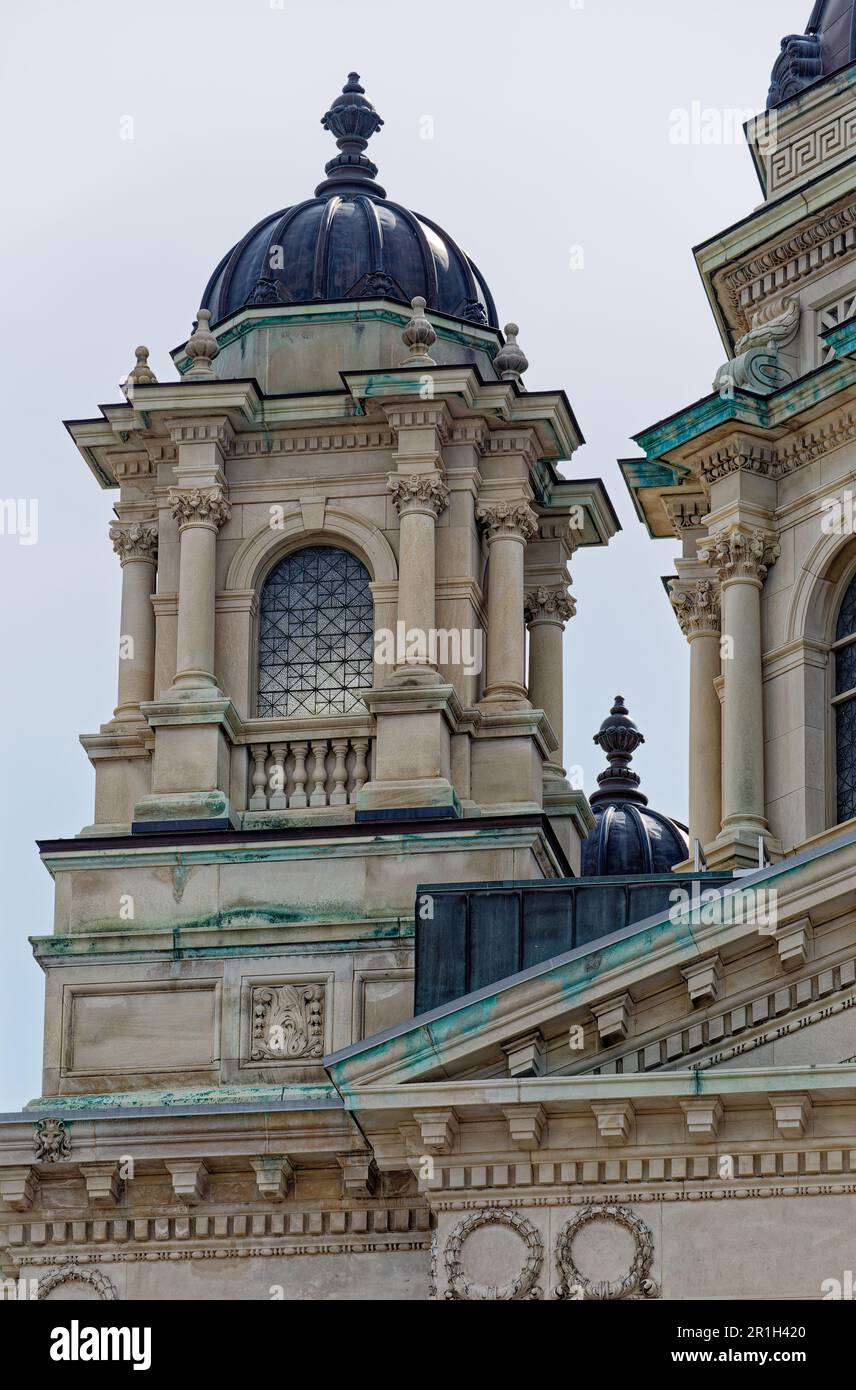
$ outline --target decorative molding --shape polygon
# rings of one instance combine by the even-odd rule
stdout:
[[[252,1039],[250,1057],[252,1061],[268,1061],[291,1062],[322,1057],[324,1050],[324,990],[321,985],[284,983],[277,986],[265,985],[254,986],[251,993]]]
[[[776,942],[780,962],[784,970],[791,970],[806,964],[810,959],[813,946],[813,927],[809,917],[805,917],[796,922],[789,923],[777,933]]]
[[[283,1200],[294,1181],[294,1168],[288,1157],[284,1155],[271,1154],[252,1159],[251,1163],[256,1176],[256,1186],[259,1195],[270,1201],[278,1202]]]
[[[776,987],[731,1006],[721,1014],[686,1024],[630,1052],[591,1069],[590,1074],[614,1075],[619,1072],[633,1074],[677,1064],[680,1060],[734,1038],[734,1044],[693,1062],[694,1066],[713,1066],[855,1006],[856,993],[823,1005],[825,998],[853,986],[856,981],[856,959],[821,969],[815,975]],[[772,1025],[747,1038],[738,1036],[764,1024]],[[814,1003],[822,1005],[812,1013],[799,1012]],[[777,934],[787,938],[789,927],[785,924]]]
[[[485,526],[489,541],[502,537],[513,536],[528,541],[538,534],[538,519],[536,513],[524,502],[503,501],[492,503],[480,503],[476,510],[476,518]]]
[[[543,1075],[546,1068],[546,1044],[543,1035],[538,1028],[500,1045],[507,1059],[507,1072],[510,1077],[531,1077]]]
[[[174,488],[169,488],[168,501],[173,515],[178,522],[180,531],[186,527],[195,525],[204,526],[217,531],[228,521],[231,515],[231,505],[222,488],[181,490]]]
[[[697,1097],[679,1102],[684,1113],[688,1139],[715,1139],[718,1135],[723,1113],[722,1100],[717,1096]]]
[[[537,1281],[543,1262],[543,1243],[539,1231],[529,1220],[510,1209],[490,1207],[472,1213],[457,1224],[447,1239],[444,1250],[444,1257],[448,1278],[448,1283],[445,1295],[447,1299],[465,1301],[516,1301],[541,1298],[542,1294]],[[525,1249],[525,1260],[519,1273],[512,1282],[500,1286],[484,1285],[467,1278],[461,1258],[465,1243],[475,1230],[492,1226],[501,1226],[512,1230],[520,1237]]]
[[[597,1026],[599,1040],[602,1045],[610,1045],[624,1040],[628,1033],[634,1005],[631,994],[625,992],[618,996],[593,1006],[591,1011]]]
[[[439,515],[448,504],[449,492],[438,472],[422,474],[414,474],[407,476],[391,475],[388,486],[396,509],[400,515],[410,512],[428,512],[435,516]]]
[[[176,1245],[188,1247],[190,1242],[209,1242],[188,1248],[206,1257],[215,1251],[210,1242],[229,1241],[228,1254],[254,1254],[295,1253],[294,1246],[258,1246],[259,1239],[347,1236],[356,1238],[352,1248],[358,1251],[369,1237],[428,1233],[431,1212],[423,1199],[415,1203],[371,1205],[364,1201],[350,1207],[293,1210],[291,1199],[287,1208],[266,1201],[263,1209],[254,1212],[110,1217],[51,1219],[8,1225],[3,1235],[19,1260],[45,1264],[71,1264],[76,1258],[87,1264],[101,1257],[98,1247],[110,1247],[107,1259],[151,1260],[154,1256],[152,1247],[165,1247],[162,1258],[177,1258]],[[42,1247],[87,1247],[79,1253],[65,1249],[55,1254],[45,1253]],[[303,1248],[327,1253],[324,1243]],[[423,1248],[420,1240],[413,1248]]]
[[[735,472],[743,472],[766,476],[776,476],[774,452],[771,444],[753,437],[740,435],[731,437],[723,444],[710,453],[699,457],[698,470],[701,478],[707,486]]]
[[[69,1134],[64,1121],[53,1117],[49,1117],[36,1123],[33,1140],[36,1161],[51,1163],[70,1159],[71,1142]]]
[[[85,1180],[88,1201],[95,1206],[115,1206],[122,1200],[124,1185],[119,1173],[119,1164],[113,1160],[105,1162],[79,1165],[79,1173]]]
[[[646,1224],[628,1208],[621,1205],[603,1203],[586,1207],[568,1220],[559,1233],[556,1248],[556,1258],[560,1280],[554,1295],[559,1299],[600,1300],[632,1300],[656,1298],[660,1296],[660,1287],[649,1277],[654,1253],[653,1236]],[[630,1233],[635,1247],[634,1257],[627,1274],[618,1280],[596,1282],[585,1277],[574,1263],[572,1249],[574,1239],[580,1231],[592,1223],[605,1221],[617,1224]]]
[[[598,1139],[609,1145],[622,1145],[629,1141],[631,1130],[635,1116],[635,1110],[632,1101],[618,1098],[615,1102],[603,1101],[591,1102],[591,1110],[595,1114]]]
[[[512,1144],[524,1149],[536,1149],[540,1147],[547,1124],[545,1111],[541,1105],[537,1104],[518,1104],[503,1110],[508,1127],[509,1138]]]
[[[709,579],[700,579],[683,587],[680,582],[672,583],[669,592],[670,601],[682,632],[688,639],[701,634],[719,634],[721,620],[719,588],[715,580]]]
[[[338,1156],[337,1160],[342,1171],[342,1193],[360,1197],[372,1196],[376,1188],[379,1176],[371,1151],[366,1150],[350,1154]]]
[[[194,1159],[165,1160],[165,1165],[172,1179],[173,1191],[177,1199],[187,1205],[195,1205],[207,1195],[209,1173],[206,1162]]]
[[[714,1003],[720,995],[723,976],[722,965],[719,955],[694,963],[690,966],[682,968],[681,973],[686,983],[691,1007],[696,1008]]]
[[[5,1169],[0,1176],[0,1201],[18,1211],[27,1211],[33,1206],[39,1191],[39,1179],[33,1168],[26,1166]]]
[[[459,1132],[458,1116],[452,1108],[445,1110],[417,1110],[413,1112],[414,1118],[419,1127],[421,1143],[428,1154],[448,1153],[454,1148]]]
[[[733,580],[750,579],[762,585],[770,567],[780,555],[780,547],[774,537],[756,528],[748,532],[736,525],[714,533],[699,547],[698,554],[700,560],[716,569],[721,585]]]
[[[849,107],[808,129],[799,133],[791,140],[778,144],[768,158],[768,199],[781,192],[785,186],[798,180],[804,180],[830,161],[848,154],[856,144],[856,111]]]
[[[99,1270],[86,1269],[76,1265],[68,1265],[55,1270],[39,1279],[36,1291],[36,1300],[43,1300],[56,1288],[66,1284],[84,1284],[94,1289],[99,1299],[106,1301],[118,1301],[118,1294],[114,1284],[105,1273]]]
[[[773,1113],[775,1126],[779,1134],[786,1138],[801,1137],[807,1134],[811,1126],[813,1109],[811,1098],[807,1095],[770,1097],[770,1102]]]
[[[816,277],[821,266],[825,273],[837,261],[852,255],[856,247],[856,203],[850,201],[819,220],[813,220],[785,239],[767,245],[764,250],[742,263],[722,270],[714,276],[714,287],[733,329],[744,334],[752,328],[751,315],[754,307],[786,290],[791,294],[800,282]]]
[[[156,563],[158,554],[158,529],[156,521],[142,522],[115,522],[111,524],[109,532],[114,551],[118,555],[123,566],[130,561],[140,561]]]
[[[190,416],[170,422],[169,427],[170,437],[175,445],[207,443],[216,443],[222,451],[230,453],[234,447],[236,438],[233,428],[227,416],[220,415]]]
[[[362,450],[376,452],[394,448],[395,438],[392,430],[376,426],[343,431],[328,431],[270,436],[245,434],[236,439],[234,451],[234,457],[250,457],[280,455],[327,454]]]
[[[542,622],[553,622],[563,626],[576,612],[576,602],[565,586],[551,588],[540,586],[526,594],[524,600],[524,612],[527,625]]]

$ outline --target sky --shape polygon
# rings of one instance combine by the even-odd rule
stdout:
[[[4,14],[0,98],[5,143],[0,380],[4,385],[2,470],[0,739],[6,788],[0,802],[0,1111],[16,1110],[40,1093],[43,980],[27,939],[52,932],[52,883],[36,854],[35,839],[72,836],[92,821],[94,776],[77,738],[111,717],[116,694],[120,569],[106,534],[115,495],[99,489],[61,424],[120,398],[118,386],[142,341],[161,381],[175,377],[168,351],[187,338],[208,275],[226,250],[264,215],[310,195],[335,147],[319,120],[354,68],[385,123],[370,148],[390,197],[436,220],[470,253],[491,285],[501,321],[516,320],[529,362],[528,387],[567,390],[587,443],[564,469],[569,477],[602,476],[624,528],[608,548],[578,551],[571,564],[578,612],[566,629],[566,756],[592,791],[602,758],[591,737],[620,692],[646,738],[634,761],[652,806],[686,820],[688,652],[659,580],[673,570],[677,542],[652,541],[638,521],[615,462],[638,452],[630,436],[706,394],[724,356],[690,249],[750,212],[762,198],[750,156],[731,113],[762,110],[780,38],[805,29],[811,0],[650,0],[435,0],[429,7],[390,0],[152,0],[138,7],[102,0],[19,2]],[[686,125],[709,132],[720,124],[720,143],[679,143]]]

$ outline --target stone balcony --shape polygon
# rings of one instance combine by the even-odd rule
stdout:
[[[358,790],[371,778],[375,723],[371,715],[357,713],[285,719],[254,719],[245,721],[235,751],[239,789],[244,788],[241,822],[245,828],[353,819]]]

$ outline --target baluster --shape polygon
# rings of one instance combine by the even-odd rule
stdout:
[[[270,792],[268,804],[270,810],[287,808],[285,759],[286,760],[288,749],[288,744],[275,744],[270,746],[273,763],[269,776]]]
[[[328,805],[326,789],[327,774],[326,769],[326,758],[329,742],[325,739],[312,741],[311,745],[314,756],[313,778],[314,788],[310,798],[310,807],[319,807]]]
[[[333,772],[334,788],[330,798],[330,805],[346,805],[348,801],[346,785],[347,779],[347,773],[346,760],[349,747],[349,739],[333,740],[332,747],[336,760]]]
[[[289,802],[290,808],[297,809],[307,808],[306,784],[307,780],[306,760],[308,752],[308,743],[292,743],[291,748],[295,758],[294,777],[294,789]]]
[[[349,798],[352,803],[356,801],[358,792],[368,778],[367,755],[370,741],[366,738],[360,738],[351,740],[355,755],[354,776],[354,785]]]
[[[253,790],[249,804],[250,810],[262,810],[267,809],[267,784],[266,763],[268,755],[268,744],[252,745],[251,753],[254,761],[252,776],[252,784]]]

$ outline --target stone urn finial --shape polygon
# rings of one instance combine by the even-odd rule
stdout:
[[[595,806],[599,801],[622,800],[647,806],[647,797],[639,790],[640,776],[630,768],[633,754],[646,739],[629,716],[629,712],[622,696],[617,695],[609,714],[592,740],[606,752],[608,767],[597,776],[598,788],[589,798],[590,804]]]
[[[494,359],[494,367],[501,380],[515,381],[522,389],[522,374],[529,368],[529,362],[517,341],[519,330],[517,323],[507,323],[504,330],[506,341]]]
[[[437,334],[425,315],[426,299],[417,295],[411,300],[412,316],[402,333],[402,339],[409,350],[409,356],[401,365],[408,366],[433,366],[437,363],[428,353],[428,349],[435,343]]]
[[[124,394],[127,398],[135,386],[153,384],[157,383],[156,375],[148,365],[149,351],[148,347],[142,345],[135,348],[135,364],[122,381],[121,386]]]
[[[185,375],[185,379],[214,378],[212,362],[220,350],[215,337],[209,327],[210,315],[209,310],[201,308],[197,311],[197,321],[195,329],[186,346],[187,355],[192,359],[192,365]]]

